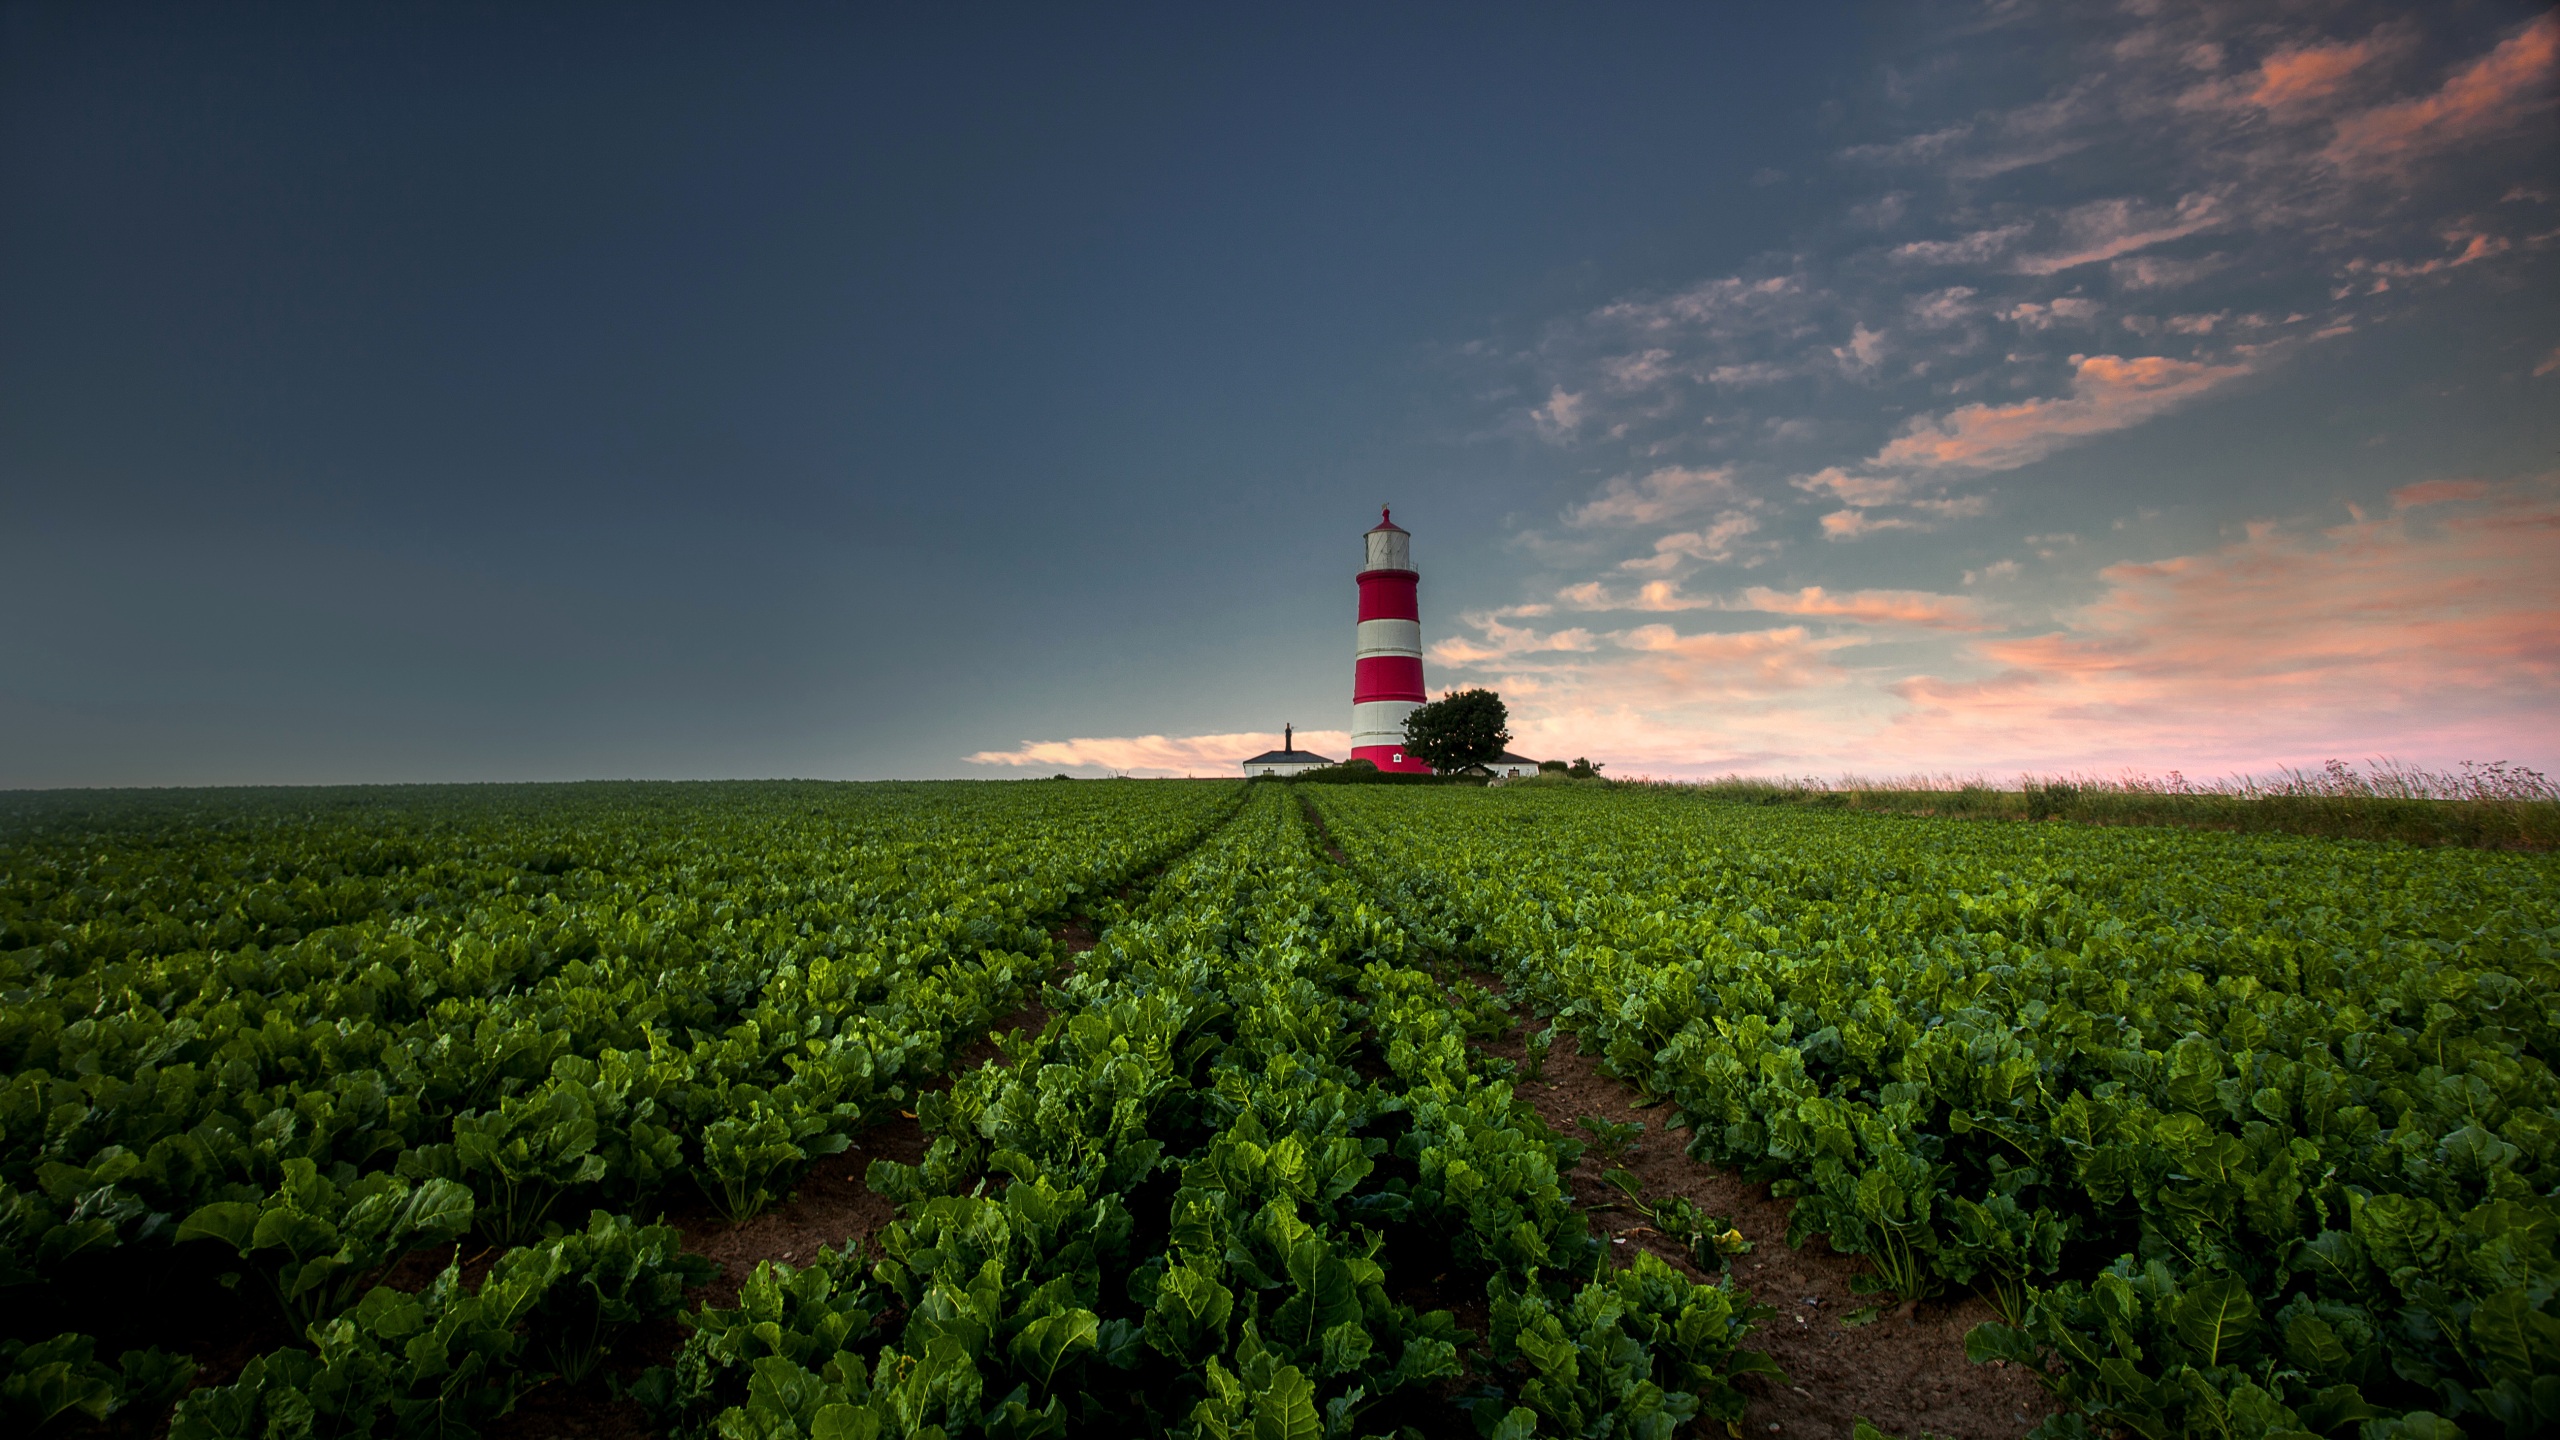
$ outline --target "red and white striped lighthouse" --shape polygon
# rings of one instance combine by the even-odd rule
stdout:
[[[1418,612],[1418,574],[1411,566],[1409,533],[1394,524],[1384,506],[1380,524],[1366,533],[1366,565],[1356,578],[1359,593],[1351,758],[1369,760],[1382,770],[1428,773],[1431,767],[1405,754],[1404,720],[1426,700]]]

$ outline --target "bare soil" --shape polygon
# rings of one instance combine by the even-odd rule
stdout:
[[[1712,1215],[1729,1217],[1755,1248],[1732,1262],[1738,1283],[1778,1314],[1764,1321],[1748,1343],[1769,1353],[1787,1372],[1784,1382],[1744,1381],[1753,1397],[1742,1428],[1745,1436],[1847,1437],[1858,1417],[1895,1436],[1933,1434],[1955,1440],[2014,1440],[2058,1407],[2027,1371],[1998,1362],[1977,1366],[1964,1357],[1964,1335],[1973,1325],[1996,1317],[1979,1296],[1952,1297],[1846,1328],[1840,1321],[1873,1302],[1852,1289],[1853,1279],[1870,1268],[1863,1258],[1834,1253],[1820,1235],[1798,1250],[1785,1243],[1794,1200],[1771,1197],[1768,1186],[1687,1156],[1688,1129],[1663,1129],[1669,1107],[1640,1108],[1634,1088],[1608,1075],[1562,1035],[1547,1055],[1541,1080],[1520,1079],[1515,1089],[1552,1128],[1589,1142],[1582,1117],[1647,1126],[1627,1156],[1608,1163],[1590,1149],[1568,1178],[1576,1199],[1591,1210],[1592,1227],[1617,1249],[1647,1248],[1693,1278],[1712,1279],[1691,1263],[1685,1247],[1649,1229],[1600,1173],[1620,1165],[1636,1174],[1647,1196],[1681,1195]],[[1481,1045],[1489,1055],[1522,1061],[1527,1023]],[[1498,994],[1505,987],[1490,974],[1467,977]]]

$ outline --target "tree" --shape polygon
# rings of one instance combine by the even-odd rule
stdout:
[[[1497,694],[1484,688],[1450,693],[1413,711],[1406,720],[1406,752],[1444,773],[1490,763],[1502,756],[1512,737],[1507,728],[1507,708]]]

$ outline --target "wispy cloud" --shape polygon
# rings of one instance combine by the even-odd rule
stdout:
[[[2040,460],[2066,444],[2140,424],[2250,373],[2248,363],[2213,364],[2154,356],[2073,356],[2074,371],[2068,394],[1999,405],[1980,403],[1963,406],[1938,416],[1917,418],[1865,463],[1873,470],[1988,472],[2015,468]]]
[[[1608,482],[1599,496],[1570,513],[1569,522],[1577,526],[1651,524],[1691,514],[1719,501],[1737,497],[1732,467],[1700,468],[1667,465],[1635,477],[1617,477]]]
[[[2016,267],[2025,274],[2044,276],[2113,259],[2213,228],[2221,222],[2220,201],[2209,193],[2187,194],[2165,210],[2126,197],[2099,201],[2072,208],[2060,217],[2062,249],[2020,258]]]
[[[2554,68],[2560,68],[2560,17],[2546,13],[2529,22],[2487,54],[2460,67],[2435,92],[2399,103],[2382,105],[2342,119],[2323,157],[2349,171],[2399,171],[2434,153],[2512,131],[2554,106]]]

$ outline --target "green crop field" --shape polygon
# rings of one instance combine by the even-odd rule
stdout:
[[[1914,1311],[1989,1306],[1946,1363],[2024,1371],[2052,1392],[2043,1435],[2520,1437],[2560,1431],[2560,860],[2541,854],[1747,805],[1674,790],[1029,782],[524,786],[0,796],[0,1422],[12,1434],[308,1437],[566,1433],[749,1437],[1735,1436],[1794,1383],[1762,1352],[1780,1296],[1752,1294],[1729,1219],[1607,1170],[1646,1243],[1598,1230],[1584,1152],[1624,1153],[1635,1126],[1541,1115],[1528,1079],[1565,1038],[1709,1167],[1769,1185],[1793,1206],[1789,1243],[1823,1235],[1870,1294],[1837,1343],[1862,1346]],[[836,1165],[859,1155],[878,1223],[753,1249]]]

